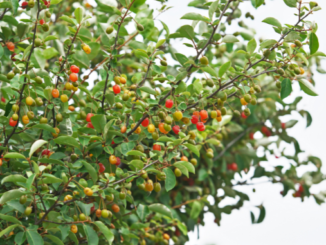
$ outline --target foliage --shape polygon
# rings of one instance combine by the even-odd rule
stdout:
[[[297,23],[285,24],[271,16],[262,21],[279,34],[279,39],[258,40],[242,18],[241,0],[189,1],[189,6],[194,7],[194,11],[179,17],[190,22],[171,34],[169,27],[155,16],[145,0],[96,1],[96,7],[82,1],[40,0],[25,2],[1,1],[0,56],[1,60],[0,145],[1,160],[0,235],[1,244],[155,244],[168,244],[171,238],[175,244],[185,244],[188,238],[187,233],[203,222],[204,212],[213,213],[219,226],[223,214],[229,214],[235,209],[240,209],[250,197],[236,190],[235,186],[248,184],[233,180],[236,175],[245,176],[251,169],[254,173],[252,179],[264,177],[275,183],[284,184],[283,197],[293,190],[295,198],[314,196],[318,204],[324,202],[326,193],[310,194],[310,187],[323,181],[324,177],[320,170],[322,164],[319,158],[312,156],[303,161],[298,158],[302,151],[297,140],[286,132],[298,121],[281,122],[282,117],[297,112],[311,124],[312,119],[308,111],[300,110],[301,97],[282,101],[292,93],[292,85],[298,83],[303,92],[311,96],[317,96],[311,69],[317,64],[317,71],[324,73],[319,60],[326,55],[319,52],[318,27],[309,17],[320,8],[316,2],[304,3],[300,0],[284,0],[290,13],[294,12],[298,19]],[[294,146],[295,155],[287,155],[280,148],[281,156],[289,161],[291,167],[276,166],[273,171],[265,170],[263,163],[283,142]],[[180,53],[170,44],[174,41],[182,41],[187,48],[196,52],[195,56]],[[316,170],[299,177],[296,172],[297,167],[313,163]],[[251,216],[253,224],[262,222],[267,211],[261,204],[259,217]],[[227,30],[228,25],[238,20],[239,31],[231,35]],[[236,198],[235,205],[221,206],[220,202],[227,197]],[[252,4],[256,9],[269,1],[252,0]],[[159,14],[168,14],[169,7],[163,4]],[[206,15],[199,14],[195,9],[205,9]],[[263,155],[257,156],[257,149],[263,149]],[[255,18],[247,12],[245,18]],[[206,199],[213,196],[213,204]]]

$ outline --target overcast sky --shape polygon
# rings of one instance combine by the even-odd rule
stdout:
[[[312,197],[302,203],[298,198],[294,199],[290,194],[284,198],[280,195],[282,185],[262,184],[255,185],[256,193],[252,193],[253,186],[244,186],[237,189],[249,194],[251,201],[246,203],[242,209],[234,212],[230,215],[223,215],[220,228],[215,224],[213,215],[207,214],[204,219],[206,226],[199,229],[199,240],[197,240],[197,232],[190,234],[190,241],[186,245],[283,245],[287,244],[304,245],[309,244],[322,245],[326,243],[324,233],[326,225],[326,205],[318,206]],[[307,152],[302,157],[310,154],[320,157],[326,164],[326,144],[325,111],[326,85],[325,76],[316,73],[315,79],[317,84],[318,97],[311,97],[300,92],[298,86],[294,86],[294,91],[288,100],[292,100],[296,95],[303,95],[304,99],[300,104],[300,108],[310,111],[313,118],[313,124],[306,130],[306,121],[298,115],[291,117],[301,121],[289,133],[298,139],[302,149]],[[261,22],[267,17],[275,17],[283,24],[293,24],[298,20],[293,14],[295,9],[287,7],[282,0],[266,0],[267,4],[255,10],[249,1],[240,4],[243,15],[249,11],[255,16],[254,22],[246,19],[246,23],[257,30],[257,38],[276,39],[280,37],[274,32],[272,27]],[[171,33],[184,24],[191,24],[191,21],[179,20],[186,12],[201,12],[204,16],[208,13],[186,6],[191,0],[170,0],[167,4],[173,8],[159,16],[158,20],[164,21],[169,27]],[[326,53],[326,34],[324,25],[326,20],[326,5],[325,1],[318,0],[319,5],[325,8],[311,16],[308,20],[315,21],[319,24],[318,36],[320,41],[320,51]],[[251,225],[250,211],[256,211],[254,207],[263,203],[268,211],[264,223],[257,225]],[[270,167],[280,163],[289,166],[287,160],[271,157],[268,163],[264,163],[264,167]],[[190,54],[188,49],[181,42],[175,44],[178,52]],[[319,186],[312,188],[312,192],[316,194],[320,190],[326,190],[326,185],[323,181]],[[298,170],[302,174],[313,167],[309,166]],[[161,5],[154,1],[147,1],[157,8]],[[227,33],[232,33],[238,29],[236,24]],[[231,199],[225,201],[222,205],[235,202]],[[264,182],[263,178],[256,182]],[[326,62],[322,63],[326,69]],[[284,118],[284,122],[290,119]],[[291,146],[287,152],[291,152]]]

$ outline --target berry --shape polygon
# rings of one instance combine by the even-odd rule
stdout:
[[[105,170],[105,166],[101,163],[99,163],[99,173],[103,173]]]
[[[78,79],[78,75],[75,73],[71,73],[69,77],[72,82],[76,82]]]
[[[227,168],[230,170],[235,171],[239,170],[238,169],[238,167],[236,163],[230,163],[232,164],[228,164]]]
[[[10,117],[9,124],[10,126],[15,127],[17,125],[18,121],[15,121],[11,118]]]
[[[26,1],[22,3],[21,7],[24,9],[26,9],[28,4],[28,1],[27,3]]]
[[[78,227],[76,225],[72,225],[70,230],[71,230],[72,233],[76,234],[78,231]]]
[[[63,103],[68,102],[68,98],[69,99],[67,95],[65,94],[64,94],[60,96],[60,98]]]
[[[202,56],[204,57],[201,57],[199,61],[200,61],[201,64],[207,66],[209,63],[208,58],[206,56]]]
[[[113,204],[111,208],[114,213],[118,213],[120,210],[119,206],[117,204]]]
[[[194,115],[193,115],[191,120],[192,124],[197,124],[199,120],[198,116]]]
[[[149,133],[154,133],[155,131],[155,126],[153,124],[149,124],[147,129]]]
[[[241,116],[243,119],[247,119],[247,117],[244,112],[241,112]]]
[[[173,107],[173,103],[174,104],[172,100],[168,99],[168,101],[167,99],[165,105],[167,109],[168,107],[169,109]]]
[[[24,123],[25,125],[29,123],[29,117],[26,115],[25,114],[22,118],[23,125]]]
[[[154,185],[154,191],[156,192],[160,192],[161,190],[161,184],[158,182],[157,181]]]
[[[153,183],[153,181],[152,180],[148,180],[145,184],[145,190],[149,192],[152,192],[154,188]]]
[[[118,157],[116,157],[117,161],[115,165],[118,166],[121,164],[121,159]]]
[[[204,120],[208,118],[208,114],[206,110],[201,110],[199,114],[200,114],[201,119],[203,119]]]
[[[254,138],[254,133],[252,132],[249,133],[249,137],[252,141]]]
[[[4,104],[6,101],[7,100],[3,97],[2,96],[1,100]]]
[[[286,129],[286,123],[281,123],[281,125],[282,129]]]
[[[174,133],[178,135],[180,131],[180,127],[177,125],[175,126],[171,129],[175,132]]]
[[[88,122],[86,127],[89,128],[95,129],[94,128],[94,127],[92,123],[90,122]]]
[[[91,122],[91,117],[95,116],[94,115],[93,113],[88,113],[86,117],[86,121],[89,122]]]
[[[107,35],[108,34],[111,34],[112,33],[114,29],[113,26],[109,26],[106,30]]]
[[[10,80],[15,76],[14,72],[9,72],[7,75],[7,79]]]
[[[141,122],[143,123],[141,123],[143,127],[147,127],[149,124],[149,120],[150,119],[146,118]]]
[[[46,22],[42,19],[39,21],[40,25],[42,25]]]
[[[84,189],[84,193],[88,196],[92,196],[93,195],[93,191],[89,188],[88,187]]]
[[[205,130],[205,126],[204,123],[200,122],[198,122],[196,126],[198,131],[204,131]]]
[[[154,144],[153,146],[153,150],[160,151],[161,151],[161,146],[159,145]]]
[[[117,158],[113,155],[112,154],[109,158],[109,162],[113,165],[115,165],[117,162]]]
[[[115,94],[119,94],[121,91],[121,89],[119,85],[114,85],[113,87],[113,91]]]
[[[77,65],[73,65],[70,67],[70,71],[73,73],[79,73],[79,67],[75,66]]]
[[[181,111],[176,111],[175,113],[174,111],[173,117],[175,121],[180,121],[183,117],[183,115]]]
[[[51,152],[51,151],[47,149],[46,149],[42,151],[41,155],[44,156],[49,156]]]
[[[91,49],[88,45],[84,45],[83,48],[83,49],[86,54],[90,54],[91,53]]]
[[[124,134],[125,132],[126,134],[127,128],[126,126],[122,126],[120,130],[120,132]]]
[[[59,90],[57,89],[53,89],[52,91],[52,95],[54,98],[58,98],[59,96]]]
[[[137,24],[137,30],[140,32],[144,31],[144,26],[140,24]]]
[[[30,215],[32,211],[32,206],[31,208],[30,206],[26,208],[24,213],[27,217],[28,216]]]

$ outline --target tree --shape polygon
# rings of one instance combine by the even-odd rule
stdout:
[[[283,197],[292,191],[294,198],[314,197],[318,205],[324,202],[326,193],[310,193],[310,187],[323,181],[325,177],[320,170],[322,164],[319,158],[312,156],[302,162],[298,156],[302,151],[297,140],[287,133],[287,129],[293,127],[298,121],[281,122],[282,116],[297,112],[307,119],[307,127],[313,122],[310,113],[299,108],[300,97],[282,101],[292,93],[292,84],[298,83],[303,92],[311,96],[317,95],[314,85],[312,67],[317,65],[317,71],[321,72],[320,59],[326,55],[318,51],[317,25],[310,19],[311,15],[321,9],[316,2],[305,3],[300,0],[284,0],[290,14],[294,12],[298,19],[296,23],[282,24],[273,17],[267,17],[264,22],[279,35],[279,39],[256,40],[253,33],[241,19],[241,0],[189,1],[191,7],[207,10],[204,16],[195,11],[180,17],[190,23],[180,27],[176,33],[170,33],[169,27],[155,16],[145,0],[120,0],[111,4],[97,0],[96,7],[82,1],[40,0],[24,2],[12,0],[1,2],[1,43],[0,49],[1,69],[0,164],[1,168],[0,227],[0,244],[143,244],[183,244],[187,242],[187,233],[202,223],[204,213],[211,212],[216,216],[216,223],[220,225],[222,213],[230,214],[234,209],[240,209],[249,198],[246,194],[235,190],[234,186],[248,184],[234,181],[234,175],[246,175],[250,169],[255,169],[252,178],[267,177],[271,182],[284,184]],[[281,149],[281,157],[288,159],[291,164],[289,170],[277,165],[272,172],[259,165],[282,142],[293,145],[296,154],[287,156]],[[178,53],[171,44],[171,40],[179,40],[196,52],[195,56]],[[298,166],[313,163],[316,168],[300,177],[295,173]],[[252,223],[261,223],[264,219],[266,210],[261,204],[258,218],[251,212]],[[218,204],[226,197],[237,197],[237,204],[222,207]],[[226,27],[238,20],[239,32],[229,34]],[[257,0],[251,2],[256,9],[269,1]],[[160,14],[169,10],[163,0]],[[257,148],[263,148],[264,156],[257,156]],[[207,201],[208,196],[214,197],[214,205]],[[223,196],[216,196],[219,189],[224,191]],[[245,13],[245,18],[255,18],[249,13]]]

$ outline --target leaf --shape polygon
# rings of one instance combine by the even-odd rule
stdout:
[[[282,26],[280,22],[276,19],[272,17],[267,17],[269,18],[264,19],[262,22],[275,26],[282,30]]]
[[[157,49],[158,48],[165,43],[166,40],[164,39],[160,39],[162,40],[159,40],[156,44],[155,48]]]
[[[51,47],[52,48],[48,48],[43,51],[43,57],[46,59],[50,59],[58,55],[59,53],[55,48]]]
[[[42,175],[43,179],[42,177],[42,183],[48,184],[61,183],[62,181],[62,179],[60,179],[51,174],[43,173]]]
[[[199,94],[203,91],[203,87],[202,83],[198,78],[193,84],[194,91],[198,94]]]
[[[3,214],[0,214],[0,219],[2,220],[6,220],[4,221],[10,222],[16,224],[22,224],[19,220],[12,216]]]
[[[91,117],[91,121],[93,125],[95,130],[97,130],[98,133],[102,133],[106,124],[106,119],[105,115],[95,115]]]
[[[142,169],[144,166],[144,162],[140,160],[134,159],[136,160],[133,160],[127,164],[130,165],[131,165],[138,169]]]
[[[97,226],[104,236],[109,243],[109,245],[111,245],[114,239],[114,235],[108,227],[100,221],[96,221],[93,223]]]
[[[30,245],[44,245],[44,241],[41,235],[35,230],[31,230],[27,229],[26,232],[27,240],[29,244]]]
[[[190,216],[191,218],[196,220],[200,214],[202,210],[203,206],[199,201],[194,201],[192,204],[191,210],[190,212]]]
[[[201,71],[202,69],[203,71],[208,73],[213,77],[217,77],[217,73],[213,68],[209,66],[204,66],[206,67],[201,67]]]
[[[267,39],[260,43],[260,48],[262,49],[266,48],[270,48],[271,47],[277,43],[277,41],[272,39]]]
[[[98,179],[98,177],[97,173],[95,169],[92,165],[85,161],[80,161],[82,162],[84,166],[87,170],[91,177],[94,183],[96,183]]]
[[[186,143],[186,144],[183,145],[185,146],[191,151],[199,157],[200,157],[200,153],[197,147],[194,145]]]
[[[207,22],[210,22],[210,19],[197,13],[188,13],[181,17],[181,19],[195,20]]]
[[[316,89],[308,80],[304,79],[299,79],[299,84],[301,89],[307,94],[311,96],[318,96],[318,92],[317,94]]]
[[[53,5],[55,5],[61,2],[63,0],[51,0],[50,4]]]
[[[227,61],[229,62],[224,63],[220,68],[218,73],[219,77],[222,77],[225,73],[231,66],[231,61]]]
[[[290,95],[292,91],[292,83],[290,79],[287,78],[283,80],[281,86],[282,84],[281,89],[281,98],[282,100]]]
[[[149,87],[140,87],[139,90],[140,90],[147,93],[154,95],[157,95],[157,92],[153,89]]]
[[[49,239],[54,243],[57,245],[64,245],[64,244],[58,237],[51,235],[45,235],[43,236]]]
[[[306,66],[309,66],[309,62],[307,58],[306,58],[304,54],[300,53],[297,53],[296,56],[300,58]]]
[[[163,215],[167,216],[171,218],[173,218],[171,210],[169,208],[162,204],[157,203],[155,204],[149,205],[148,207],[150,211],[162,214]]]
[[[35,128],[44,130],[48,131],[52,133],[56,133],[55,129],[51,126],[47,124],[38,124],[33,126],[30,128]]]
[[[3,158],[16,159],[25,159],[27,158],[23,155],[19,153],[15,152],[9,152],[11,153],[7,153]]]
[[[256,8],[257,8],[263,4],[264,2],[264,0],[251,0],[252,6]]]
[[[98,245],[99,241],[99,238],[97,234],[91,226],[87,224],[83,224],[84,230],[85,231],[88,243],[86,244],[91,245]]]
[[[297,0],[284,0],[284,2],[287,6],[291,7],[295,7],[293,8],[297,7]]]
[[[8,228],[3,229],[0,233],[0,237],[1,237],[6,234],[10,232],[17,227],[21,225],[18,224],[13,225],[6,227]]]
[[[66,145],[73,146],[80,149],[80,146],[76,139],[70,136],[61,136],[59,137],[55,139],[54,138],[55,143],[63,145]]]
[[[266,210],[264,206],[260,206],[259,208],[260,210],[260,214],[256,222],[257,223],[261,223],[264,219],[266,215]]]
[[[133,155],[137,156],[146,157],[146,154],[136,150],[131,150],[133,151],[130,151],[127,153],[128,157],[129,155]]]
[[[141,221],[144,221],[147,216],[149,215],[150,211],[148,207],[148,206],[141,204],[139,204],[137,208],[136,213]]]
[[[192,26],[188,25],[185,25],[181,27],[180,26],[179,30],[178,30],[182,37],[183,37],[187,38],[191,40],[195,37],[194,28]]]
[[[231,35],[227,35],[223,37],[222,42],[227,43],[235,43],[240,41],[235,37],[236,36]]]
[[[209,17],[212,21],[213,19],[214,14],[218,8],[219,0],[218,0],[214,2],[210,5],[209,10]]]
[[[23,23],[19,23],[17,27],[17,34],[19,38],[21,38],[25,36],[25,35],[28,31],[29,27],[28,25]]]
[[[164,171],[166,175],[165,184],[165,188],[167,192],[171,190],[175,187],[176,183],[176,177],[174,173],[171,168],[164,168],[163,171]]]
[[[47,143],[49,142],[41,139],[40,139],[36,141],[35,141],[31,147],[29,155],[29,158],[31,158],[31,157],[34,153],[34,152],[40,148],[42,146]]]
[[[195,173],[195,168],[192,163],[185,161],[179,161],[174,164],[177,164],[178,166],[182,165],[187,168],[188,171],[192,173]]]
[[[43,41],[45,42],[58,39],[56,36],[50,35],[46,37]]]
[[[251,54],[254,52],[257,47],[257,43],[255,39],[253,39],[249,41],[247,45],[247,51]]]
[[[80,8],[75,9],[74,14],[76,19],[79,24],[81,23],[83,16],[83,9],[79,7]]]
[[[65,15],[64,15],[59,18],[59,19],[63,20],[73,25],[77,25],[77,22],[73,19]]]
[[[16,234],[15,237],[15,242],[17,245],[21,245],[25,242],[26,238],[26,233],[24,232],[20,232]]]
[[[17,174],[13,175],[11,175],[7,176],[2,179],[1,184],[8,182],[12,182],[16,183],[19,182],[26,183],[27,179],[24,176]]]
[[[181,172],[188,177],[189,177],[189,171],[188,170],[183,164],[179,163],[174,163],[173,166],[180,169]]]
[[[311,55],[317,52],[319,48],[319,43],[317,35],[315,33],[311,33],[310,36],[309,43],[310,53]]]
[[[170,138],[166,136],[161,136],[163,137],[159,137],[157,141],[162,142],[173,142],[173,139]]]

